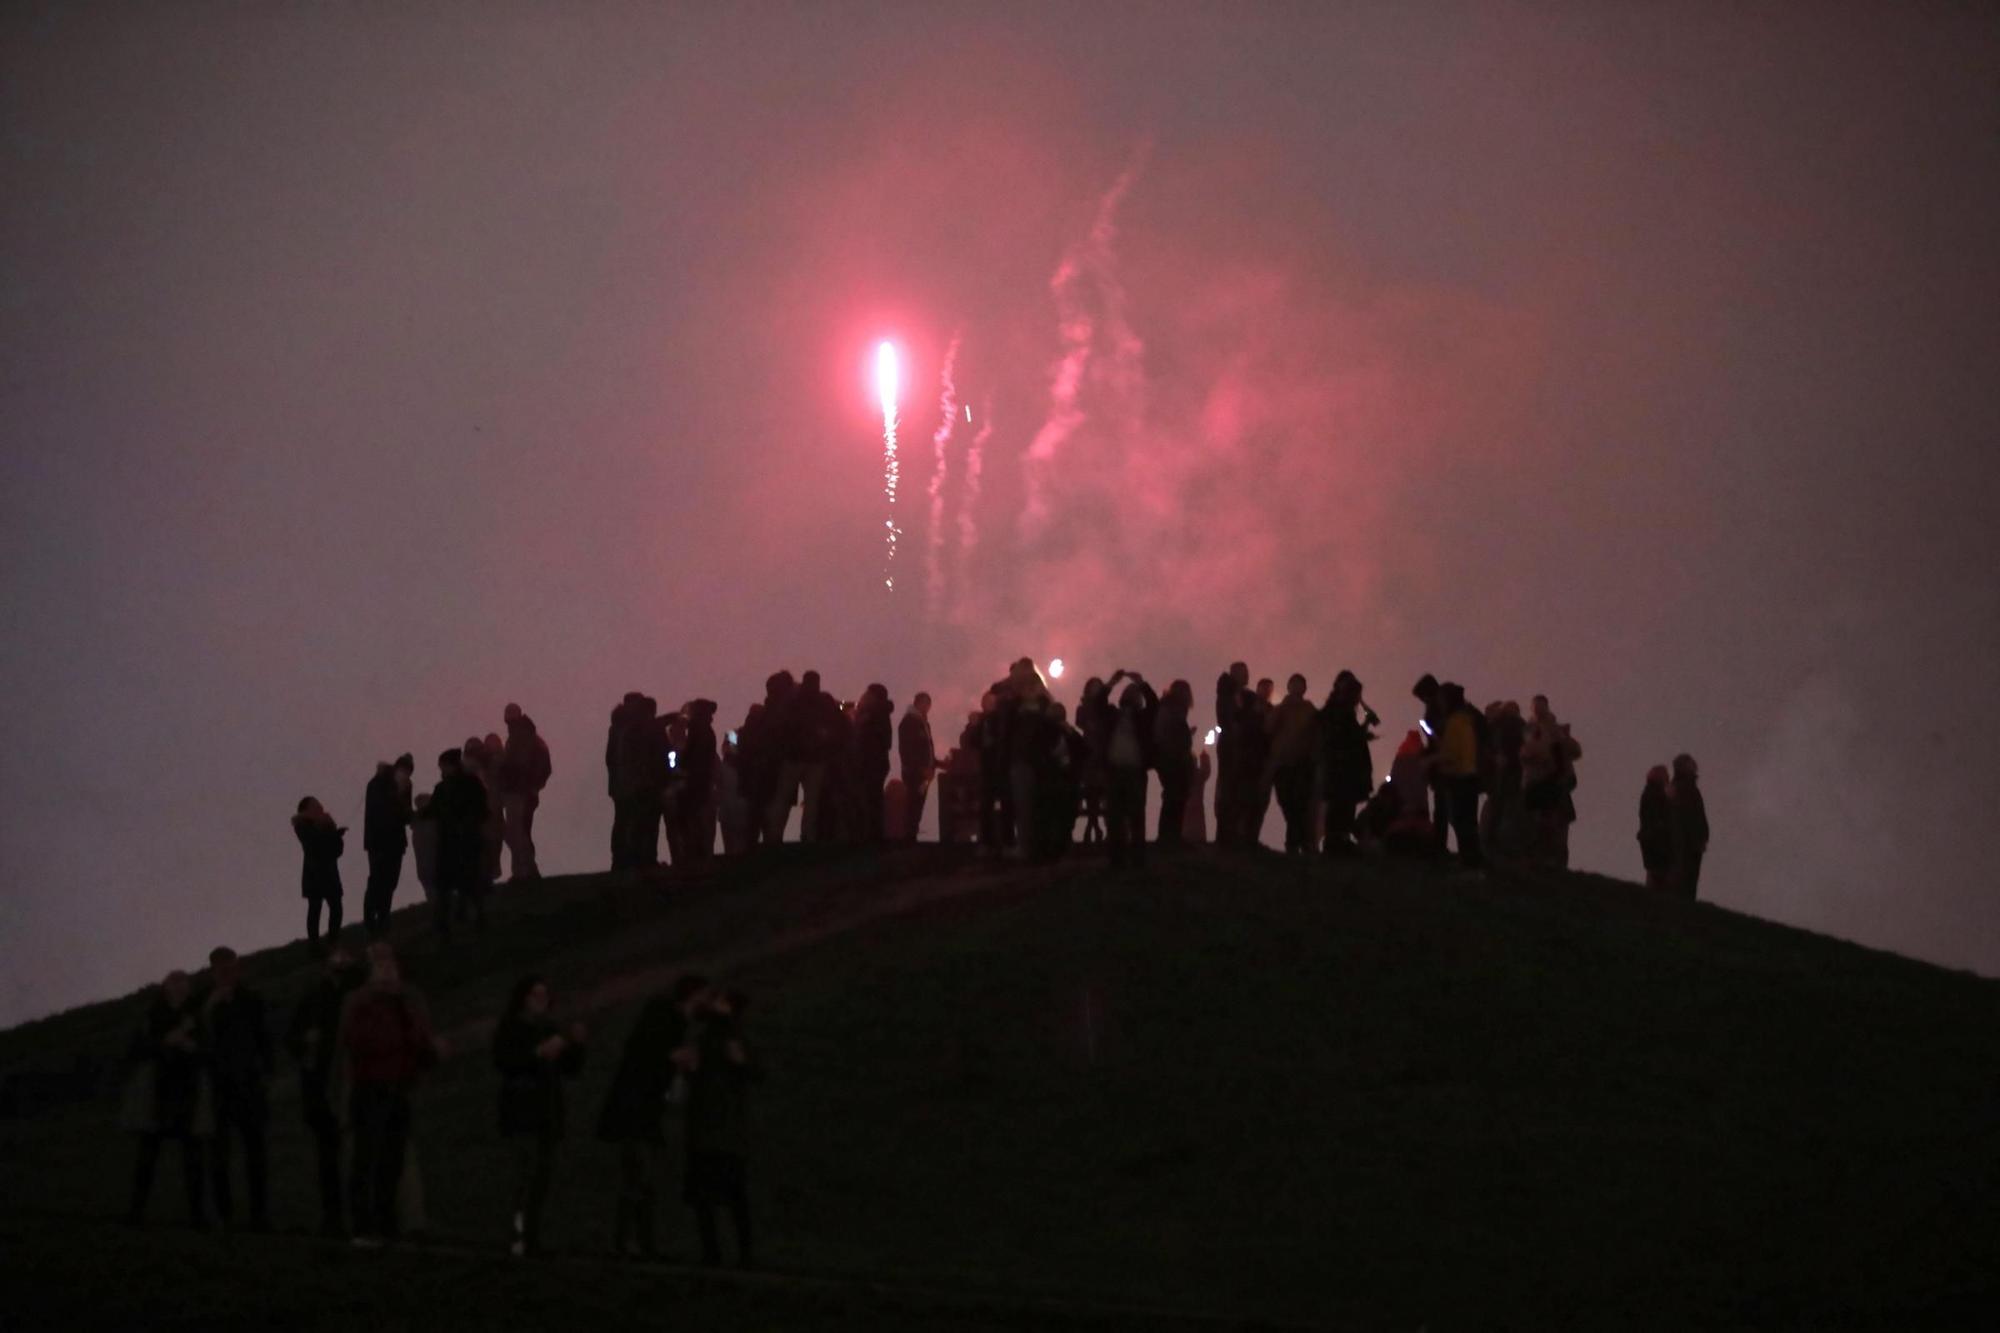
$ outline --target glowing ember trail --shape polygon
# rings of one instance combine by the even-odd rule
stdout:
[[[884,461],[884,491],[888,506],[888,517],[885,522],[886,548],[884,576],[885,588],[893,592],[896,554],[899,534],[895,509],[899,476],[897,441],[897,404],[899,393],[899,369],[897,352],[890,342],[884,341],[878,346],[876,362],[877,387],[883,415]]]
[[[948,468],[948,449],[956,423],[956,389],[953,372],[961,341],[960,335],[955,335],[947,348],[941,372],[940,424],[933,438],[933,456],[929,492],[928,554],[926,596],[926,617],[935,621],[941,603],[944,576],[943,559],[945,508],[945,490]]]

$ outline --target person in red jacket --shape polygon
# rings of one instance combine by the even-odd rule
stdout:
[[[443,1045],[433,1034],[423,995],[403,982],[396,954],[385,940],[368,946],[370,977],[344,1004],[337,1045],[345,1067],[352,1142],[349,1191],[355,1245],[376,1248],[395,1235],[396,1202],[411,1126],[411,1094],[419,1078],[443,1057]]]

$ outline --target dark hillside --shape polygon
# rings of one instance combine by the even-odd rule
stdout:
[[[211,1305],[242,1319],[331,1327],[336,1309],[433,1328],[519,1316],[525,1328],[577,1317],[613,1327],[665,1301],[705,1327],[952,1327],[1145,1320],[1130,1310],[1368,1327],[1978,1324],[1993,1305],[2000,1244],[2000,985],[1583,876],[1481,883],[1410,869],[1294,865],[1201,852],[1122,878],[1092,862],[999,871],[926,849],[879,859],[785,855],[660,889],[567,878],[510,899],[490,932],[440,954],[406,920],[408,967],[460,1048],[420,1095],[418,1139],[438,1249],[369,1257],[301,1237],[195,1237],[173,1230],[174,1190],[157,1191],[152,1230],[116,1227],[130,1150],[113,1125],[120,1051],[136,1002],[95,1005],[0,1035],[15,1106],[0,1128],[0,1224],[10,1253],[9,1324],[47,1325],[161,1291],[168,1318]],[[771,1071],[759,1093],[753,1178],[767,1274],[694,1292],[678,1274],[595,1261],[608,1245],[615,1163],[586,1133],[639,998],[688,965],[713,970],[757,996],[750,1028]],[[596,1030],[553,1203],[549,1240],[569,1254],[523,1270],[501,1256],[509,1157],[494,1132],[494,1079],[480,1042],[507,984],[532,967]],[[282,1226],[315,1216],[294,1090],[274,1085],[274,1211]],[[252,982],[286,1006],[310,973],[298,945],[251,959]],[[671,1213],[671,1243],[687,1255],[691,1229]]]

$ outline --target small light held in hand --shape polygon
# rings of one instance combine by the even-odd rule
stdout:
[[[1048,669],[1049,676],[1053,679],[1058,679],[1063,675],[1065,668],[1063,660],[1058,657],[1050,661]]]

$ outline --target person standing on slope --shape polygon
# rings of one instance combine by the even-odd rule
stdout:
[[[504,843],[509,853],[512,880],[534,880],[540,878],[532,829],[541,794],[553,773],[549,750],[531,718],[516,703],[508,703],[503,714],[507,734],[502,749],[498,778]]]
[[[409,782],[414,770],[414,758],[406,752],[392,764],[378,763],[375,774],[366,785],[364,796],[364,849],[368,862],[368,878],[363,901],[363,924],[369,938],[378,938],[386,933],[408,843],[408,829],[413,816]]]
[[[1680,894],[1692,902],[1698,898],[1701,867],[1709,841],[1710,832],[1703,798],[1699,788],[1699,768],[1692,755],[1683,753],[1674,759],[1671,793],[1674,816],[1674,883]]]
[[[560,1027],[550,1018],[551,996],[546,979],[534,974],[516,983],[495,1031],[491,1058],[501,1078],[498,1112],[500,1134],[512,1144],[516,1163],[510,1253],[518,1259],[540,1253],[543,1218],[552,1181],[556,1151],[565,1127],[563,1080],[579,1073],[585,1056],[587,1034],[580,1023]]]

